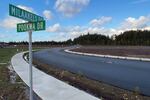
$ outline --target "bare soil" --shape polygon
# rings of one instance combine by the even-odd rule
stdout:
[[[19,79],[16,80],[15,83],[12,83],[10,78],[11,74],[8,68],[6,66],[8,65],[0,65],[0,100],[28,100],[26,96],[25,90],[25,86],[23,82]],[[18,76],[15,78],[19,78]]]
[[[133,57],[139,57],[146,58],[150,58],[150,46],[81,46],[80,48],[72,49],[72,51],[80,52],[89,53],[95,54],[108,55],[120,56]]]

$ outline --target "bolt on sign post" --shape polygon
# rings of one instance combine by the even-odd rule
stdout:
[[[28,32],[29,36],[29,75],[30,91],[30,100],[33,100],[33,82],[32,75],[33,77],[32,70],[32,31],[38,31],[45,30],[46,25],[45,22],[44,18],[40,16],[37,15],[25,10],[15,6],[11,4],[9,4],[9,15],[15,17],[22,19],[29,22],[24,23],[21,23],[17,24],[17,32]]]

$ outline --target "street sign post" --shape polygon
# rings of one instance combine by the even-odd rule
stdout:
[[[45,30],[46,25],[45,24],[44,18],[30,12],[15,6],[11,4],[9,6],[9,15],[15,17],[28,21],[27,23],[21,23],[17,24],[17,32],[28,32],[29,36],[29,74],[30,90],[30,100],[33,100],[33,81],[32,76],[33,78],[32,67],[32,31],[36,31]]]
[[[17,32],[21,32],[34,31],[38,31],[45,30],[45,21],[40,21],[36,22],[32,22],[22,23],[17,24]]]
[[[30,100],[33,100],[33,78],[32,65],[32,31],[30,31],[28,32],[29,36],[29,74],[30,88]]]

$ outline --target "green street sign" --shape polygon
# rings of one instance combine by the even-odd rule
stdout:
[[[32,31],[36,31],[45,30],[45,21],[37,21],[39,22],[35,22],[21,23],[17,24],[17,32],[21,32]]]
[[[31,22],[41,21],[45,19],[44,18],[39,16],[27,11],[15,6],[11,4],[9,4],[9,15],[12,16],[25,20]]]
[[[34,99],[33,98],[33,82],[32,67],[32,31],[36,31],[45,30],[45,23],[44,18],[39,16],[27,11],[13,5],[9,4],[9,15],[12,16],[28,21],[27,23],[21,23],[17,24],[17,32],[24,32],[28,31],[29,35],[29,77],[30,75],[29,80],[30,84],[29,85],[30,89],[29,93],[30,91],[30,100]]]

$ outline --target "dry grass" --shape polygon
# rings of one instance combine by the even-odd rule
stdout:
[[[27,100],[25,95],[25,91],[24,86],[25,88],[24,84],[18,84],[16,83],[14,84],[10,82],[9,71],[7,67],[6,66],[8,65],[0,65],[0,100],[18,100],[18,98],[20,98],[19,100]]]
[[[107,55],[122,56],[133,57],[137,57],[150,58],[150,47],[148,46],[82,46],[81,48],[77,48],[72,50],[73,51],[81,52],[90,53],[96,54]]]

